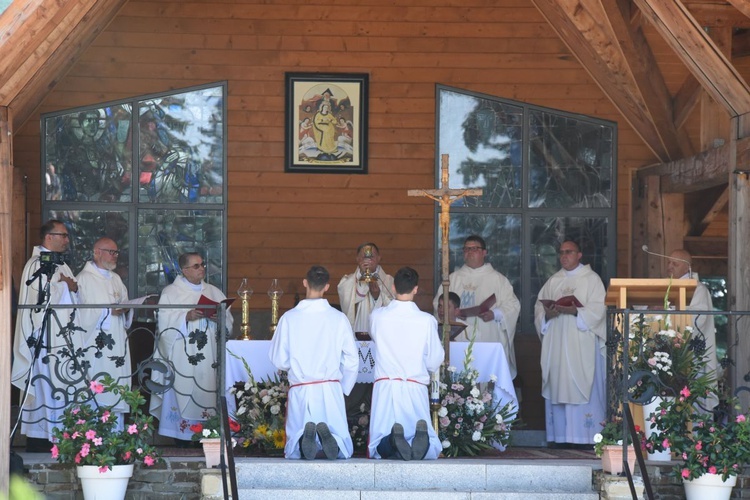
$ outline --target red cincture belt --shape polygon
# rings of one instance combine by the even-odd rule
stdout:
[[[405,381],[427,386],[427,384],[424,384],[416,380],[411,379],[393,378],[385,377],[381,377],[383,378],[376,379],[374,382],[376,383],[380,381],[388,380],[399,381]]]
[[[330,383],[338,383],[341,381],[339,380],[322,380],[320,381],[316,381],[301,383],[290,385],[290,389],[295,387],[309,385],[317,384]]]

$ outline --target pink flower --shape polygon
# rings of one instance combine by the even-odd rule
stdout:
[[[76,439],[77,438],[81,435],[80,432],[76,431],[72,434],[72,439]]]
[[[670,446],[669,444],[669,440],[666,438],[665,438],[662,443],[662,445],[664,448],[668,448]]]
[[[150,455],[146,455],[148,456],[144,457],[143,462],[148,466],[152,466],[155,462],[155,461]]]
[[[746,418],[744,414],[741,414],[736,417],[736,421],[737,423],[741,423],[746,421]]]
[[[689,469],[685,468],[681,470],[681,473],[682,477],[686,479],[690,476],[690,472]]]
[[[105,411],[102,416],[101,419],[102,422],[105,423],[107,422],[110,416],[111,415],[109,411]]]
[[[101,394],[104,390],[104,386],[93,379],[90,383],[90,390],[95,393],[97,394]]]
[[[137,454],[140,455],[143,453],[142,447],[141,449],[140,447],[136,449]]]
[[[80,453],[79,453],[81,457],[85,457],[89,454],[90,450],[90,444],[88,443],[84,443],[81,448]]]
[[[82,463],[81,462],[82,458],[80,454],[80,453],[76,455],[74,460],[76,464]]]
[[[76,407],[70,412],[74,415],[78,414],[80,412],[80,408],[78,407]]]
[[[94,445],[98,446],[102,446],[101,445],[103,441],[103,438],[99,437],[95,438],[93,440]]]
[[[695,446],[695,449],[699,451],[702,450],[702,442],[700,441],[698,441]]]
[[[97,434],[95,430],[91,429],[87,431],[86,431],[85,435],[87,440],[93,440],[96,436]]]
[[[130,460],[132,453],[129,451],[128,451],[124,453],[123,458],[125,461]]]
[[[59,450],[57,445],[56,444],[52,447],[51,452],[52,458],[57,459],[59,455]]]
[[[717,474],[717,470],[715,466],[710,466],[708,470],[709,474]]]
[[[107,466],[100,466],[98,470],[100,474],[101,473],[105,473],[109,470]]]
[[[82,425],[86,423],[86,421],[82,419],[80,419],[76,421],[76,425]]]
[[[687,398],[688,397],[689,397],[691,393],[687,386],[686,386],[680,391],[680,395]]]
[[[136,424],[131,424],[128,428],[127,430],[128,434],[134,434],[138,433],[138,429]]]

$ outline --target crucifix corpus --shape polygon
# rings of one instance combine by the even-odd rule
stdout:
[[[444,367],[448,367],[450,363],[450,339],[451,327],[448,310],[449,296],[449,243],[450,207],[453,202],[466,196],[482,196],[482,189],[449,189],[449,155],[443,154],[441,158],[441,184],[440,189],[421,190],[417,189],[408,190],[408,196],[422,196],[427,197],[440,204],[441,210],[440,216],[441,240],[441,245],[443,301],[443,329],[442,336],[445,354]]]

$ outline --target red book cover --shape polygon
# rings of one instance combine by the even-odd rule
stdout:
[[[544,299],[540,299],[540,302],[546,307],[550,308],[553,304],[561,306],[566,307],[570,306],[583,307],[583,304],[573,295],[568,295],[556,300]]]
[[[235,300],[235,298],[229,298],[225,299],[220,302],[215,301],[211,299],[204,295],[201,295],[197,304],[199,306],[203,305],[216,306],[221,303],[225,303],[228,309]],[[216,309],[213,310],[209,309],[201,309],[205,317],[210,318],[216,318]]]
[[[495,303],[496,299],[495,294],[493,294],[480,304],[476,306],[465,308],[460,308],[458,315],[462,317],[467,317],[478,316],[490,310]]]

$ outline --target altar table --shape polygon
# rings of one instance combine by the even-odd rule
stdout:
[[[244,359],[249,366],[256,382],[273,377],[276,371],[269,358],[270,341],[254,340],[229,340],[227,344],[226,367],[227,404],[229,413],[233,414],[235,410],[235,401],[228,391],[237,382],[245,382],[249,377],[241,359],[235,358],[232,354]],[[496,401],[501,401],[501,406],[511,402],[518,408],[518,402],[502,344],[475,342],[473,350],[473,366],[478,370],[478,382],[488,382],[492,374],[497,378],[493,395]],[[357,383],[373,383],[375,362],[372,341],[356,341],[359,352],[359,370]],[[462,368],[468,342],[450,342],[451,365],[456,367],[459,372]]]

